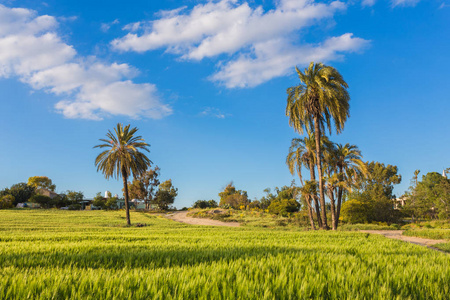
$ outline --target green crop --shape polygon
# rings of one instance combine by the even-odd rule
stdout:
[[[133,212],[131,219],[146,226],[140,227],[125,227],[124,213],[115,211],[2,210],[0,214],[0,299],[261,299],[447,299],[450,294],[450,255],[376,235],[352,232],[308,232],[245,227],[231,228],[190,226],[143,213]]]

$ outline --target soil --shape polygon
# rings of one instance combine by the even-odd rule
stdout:
[[[384,236],[388,238],[395,239],[415,244],[428,247],[437,250],[439,249],[432,247],[434,245],[440,243],[447,243],[450,241],[444,240],[428,239],[424,238],[408,236],[402,235],[403,231],[401,230],[361,230],[358,232],[363,232],[373,234],[379,234]]]
[[[195,218],[187,216],[188,212],[189,211],[182,211],[180,212],[175,212],[171,214],[165,215],[165,217],[178,222],[195,225],[217,226],[235,227],[239,227],[240,225],[239,223],[235,222],[224,222],[216,220],[209,219],[203,218]]]

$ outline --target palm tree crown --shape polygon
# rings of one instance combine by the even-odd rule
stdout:
[[[341,132],[349,114],[349,103],[350,97],[347,90],[348,86],[339,72],[334,68],[330,66],[326,66],[321,63],[316,64],[311,62],[308,68],[305,69],[303,74],[296,66],[297,73],[301,82],[298,86],[291,87],[287,89],[288,97],[287,101],[286,114],[289,118],[289,124],[302,135],[304,128],[314,131],[314,118],[318,116],[319,125],[322,132],[325,128],[325,123],[331,134],[331,120],[333,120],[337,133]]]
[[[117,124],[117,126],[114,130],[115,134],[108,130],[107,135],[108,139],[101,139],[99,140],[105,143],[98,145],[93,148],[109,148],[98,155],[95,161],[95,165],[97,166],[97,171],[101,171],[107,179],[111,177],[117,178],[124,174],[128,175],[140,176],[146,171],[148,166],[152,163],[146,155],[139,151],[141,149],[149,152],[148,148],[150,145],[146,143],[142,137],[133,135],[139,130],[135,128],[130,129],[130,125],[124,126],[121,124]]]

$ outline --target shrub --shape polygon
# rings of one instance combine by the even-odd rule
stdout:
[[[5,195],[1,197],[0,198],[0,209],[4,209],[11,208],[15,205],[13,205],[15,199],[14,196],[10,195]]]
[[[354,224],[359,223],[367,223],[369,218],[368,214],[371,212],[368,206],[365,202],[354,199],[346,201],[342,206],[341,211],[341,217],[343,222]]]
[[[269,205],[268,209],[270,213],[275,214],[279,214],[283,216],[287,216],[289,213],[296,212],[300,209],[300,203],[294,199],[284,199],[280,200],[275,200]]]

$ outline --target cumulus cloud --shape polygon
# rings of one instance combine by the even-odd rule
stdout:
[[[143,117],[160,118],[171,113],[171,108],[161,103],[155,85],[146,83],[137,85],[130,80],[138,71],[126,64],[108,64],[101,62],[96,57],[79,57],[73,47],[63,42],[56,32],[58,25],[56,18],[45,15],[39,17],[35,11],[21,8],[10,8],[0,5],[0,77],[15,77],[31,86],[34,90],[43,90],[61,97],[65,99],[55,105],[56,110],[62,113],[65,117],[72,118],[100,119],[108,115],[124,115],[135,118]]]
[[[393,0],[391,1],[392,7],[402,6],[406,7],[407,6],[413,7],[417,5],[420,1],[421,0]]]
[[[343,58],[342,52],[355,52],[364,49],[369,43],[368,41],[354,37],[349,33],[340,36],[331,38],[320,44],[316,45],[293,46],[280,39],[254,45],[255,58],[243,53],[238,59],[230,62],[221,67],[219,71],[211,77],[212,80],[222,83],[229,88],[241,87],[240,88],[256,86],[272,78],[285,75],[291,73],[294,65],[305,65],[312,61],[321,61],[338,60]]]
[[[112,41],[112,47],[120,51],[131,51],[142,52],[165,47],[167,52],[175,54],[186,60],[200,60],[225,54],[227,58],[218,64],[218,71],[209,78],[230,87],[249,87],[257,85],[278,76],[285,76],[294,65],[309,63],[310,59],[330,60],[342,57],[337,52],[349,52],[360,50],[367,42],[349,34],[325,41],[317,45],[299,44],[299,35],[305,30],[322,20],[331,18],[338,12],[345,11],[346,4],[339,1],[320,3],[310,0],[278,0],[274,9],[266,11],[260,6],[253,8],[246,2],[235,0],[220,0],[196,5],[190,11],[185,7],[159,14],[159,18],[150,22],[138,22],[123,28],[130,32],[123,37]],[[333,47],[329,45],[332,41],[336,42],[346,40],[346,47]]]

